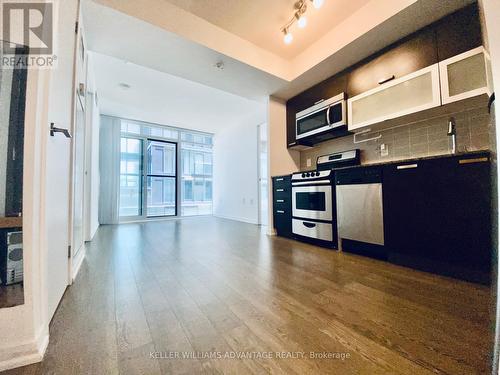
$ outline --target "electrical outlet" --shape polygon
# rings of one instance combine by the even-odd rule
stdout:
[[[380,147],[380,153],[382,157],[385,157],[389,155],[389,150],[387,145],[385,144],[381,144]]]
[[[311,167],[312,165],[312,163],[311,158],[307,158],[306,161],[306,165],[307,167]]]

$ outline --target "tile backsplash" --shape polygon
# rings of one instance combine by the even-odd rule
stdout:
[[[460,152],[490,149],[490,118],[487,107],[485,107],[468,110],[453,114],[401,125],[396,127],[379,131],[374,130],[365,136],[368,138],[381,135],[379,139],[358,144],[354,144],[353,136],[348,136],[328,141],[320,144],[311,149],[302,151],[300,157],[301,170],[309,170],[316,168],[316,160],[318,156],[357,148],[361,149],[361,164],[367,164],[426,156],[431,156],[452,153],[451,138],[447,136],[449,118],[453,116],[456,121],[457,143],[457,151]],[[381,145],[385,145],[387,156],[381,150]]]

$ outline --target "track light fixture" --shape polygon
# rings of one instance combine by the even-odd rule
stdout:
[[[305,16],[307,9],[307,0],[298,0],[294,5],[295,12],[293,16],[289,22],[281,29],[284,34],[284,40],[285,44],[290,44],[293,40],[293,36],[290,32],[290,28],[296,20],[298,28],[305,28],[307,25],[307,19]],[[313,5],[314,8],[319,9],[323,4],[325,0],[309,0]]]

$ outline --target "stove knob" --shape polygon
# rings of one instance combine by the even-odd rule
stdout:
[[[306,177],[310,177],[310,173],[308,172],[306,175]]]
[[[316,172],[316,176],[320,176],[320,172],[318,172],[320,171]]]
[[[306,174],[304,173],[302,173],[302,178],[305,178]]]

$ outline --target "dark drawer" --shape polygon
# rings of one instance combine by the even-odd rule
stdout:
[[[281,188],[290,188],[291,182],[291,176],[289,175],[287,176],[281,176],[273,177],[273,187],[274,189]]]

